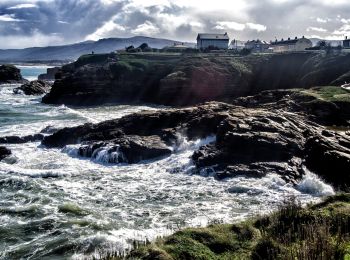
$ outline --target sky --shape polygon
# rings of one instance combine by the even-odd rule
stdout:
[[[350,36],[350,0],[344,0],[191,0],[0,0],[0,49],[70,44],[77,42],[113,37],[130,37],[138,35],[171,39],[181,41],[194,42],[198,33],[202,32],[217,33],[227,32],[231,39],[246,40],[256,39],[271,40],[299,36],[332,40],[342,40],[346,35]]]

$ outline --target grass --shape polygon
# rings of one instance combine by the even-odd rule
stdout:
[[[142,245],[125,257],[110,256],[103,259],[161,259],[165,260],[182,259],[200,259],[205,260],[224,259],[305,259],[309,260],[318,259],[350,259],[350,194],[341,194],[328,198],[321,203],[303,208],[300,204],[293,200],[288,201],[275,212],[269,215],[260,217],[236,224],[227,224],[213,225],[203,228],[190,228],[182,230],[166,238],[160,238],[153,242],[146,245]]]
[[[334,86],[326,86],[324,87],[315,87],[310,89],[302,90],[301,93],[308,95],[310,95],[322,100],[329,102],[350,102],[350,92],[340,87]]]

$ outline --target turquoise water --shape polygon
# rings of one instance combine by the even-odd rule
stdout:
[[[22,77],[28,80],[32,81],[37,79],[38,75],[46,73],[47,68],[49,68],[49,66],[43,65],[36,65],[32,66],[28,65],[14,65],[21,70],[21,73]]]

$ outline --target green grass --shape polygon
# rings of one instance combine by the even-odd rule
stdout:
[[[350,92],[340,87],[336,86],[325,86],[323,87],[315,87],[310,89],[302,90],[301,93],[308,95],[310,95],[322,100],[329,102],[350,102]]]
[[[205,228],[191,228],[185,229],[165,238],[160,238],[153,242],[132,251],[126,258],[131,259],[162,259],[166,260],[181,259],[224,259],[332,259],[350,259],[350,194],[341,194],[327,198],[324,202],[304,208],[294,201],[289,201],[278,210],[270,215],[248,220],[238,224],[229,224],[211,225]]]

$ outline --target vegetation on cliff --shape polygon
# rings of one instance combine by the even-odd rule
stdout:
[[[299,88],[308,88],[317,86],[340,85],[350,80],[350,54],[328,55],[309,53],[293,53],[240,56],[205,54],[163,54],[145,53],[143,54],[108,54],[86,55],[81,57],[74,63],[64,66],[58,76],[51,92],[43,98],[43,102],[48,103],[78,105],[93,105],[111,102],[126,102],[151,103],[167,105],[190,105],[212,100],[229,102],[236,97],[256,94],[264,90]]]
[[[329,197],[319,204],[311,205],[304,208],[292,199],[288,200],[280,209],[269,215],[258,217],[236,224],[216,224],[203,228],[190,228],[179,231],[169,237],[159,238],[155,241],[132,251],[125,259],[160,259],[164,260],[187,259],[200,259],[204,260],[221,259],[288,259],[349,259],[350,255],[350,194],[344,193]],[[124,259],[111,254],[104,259]]]

